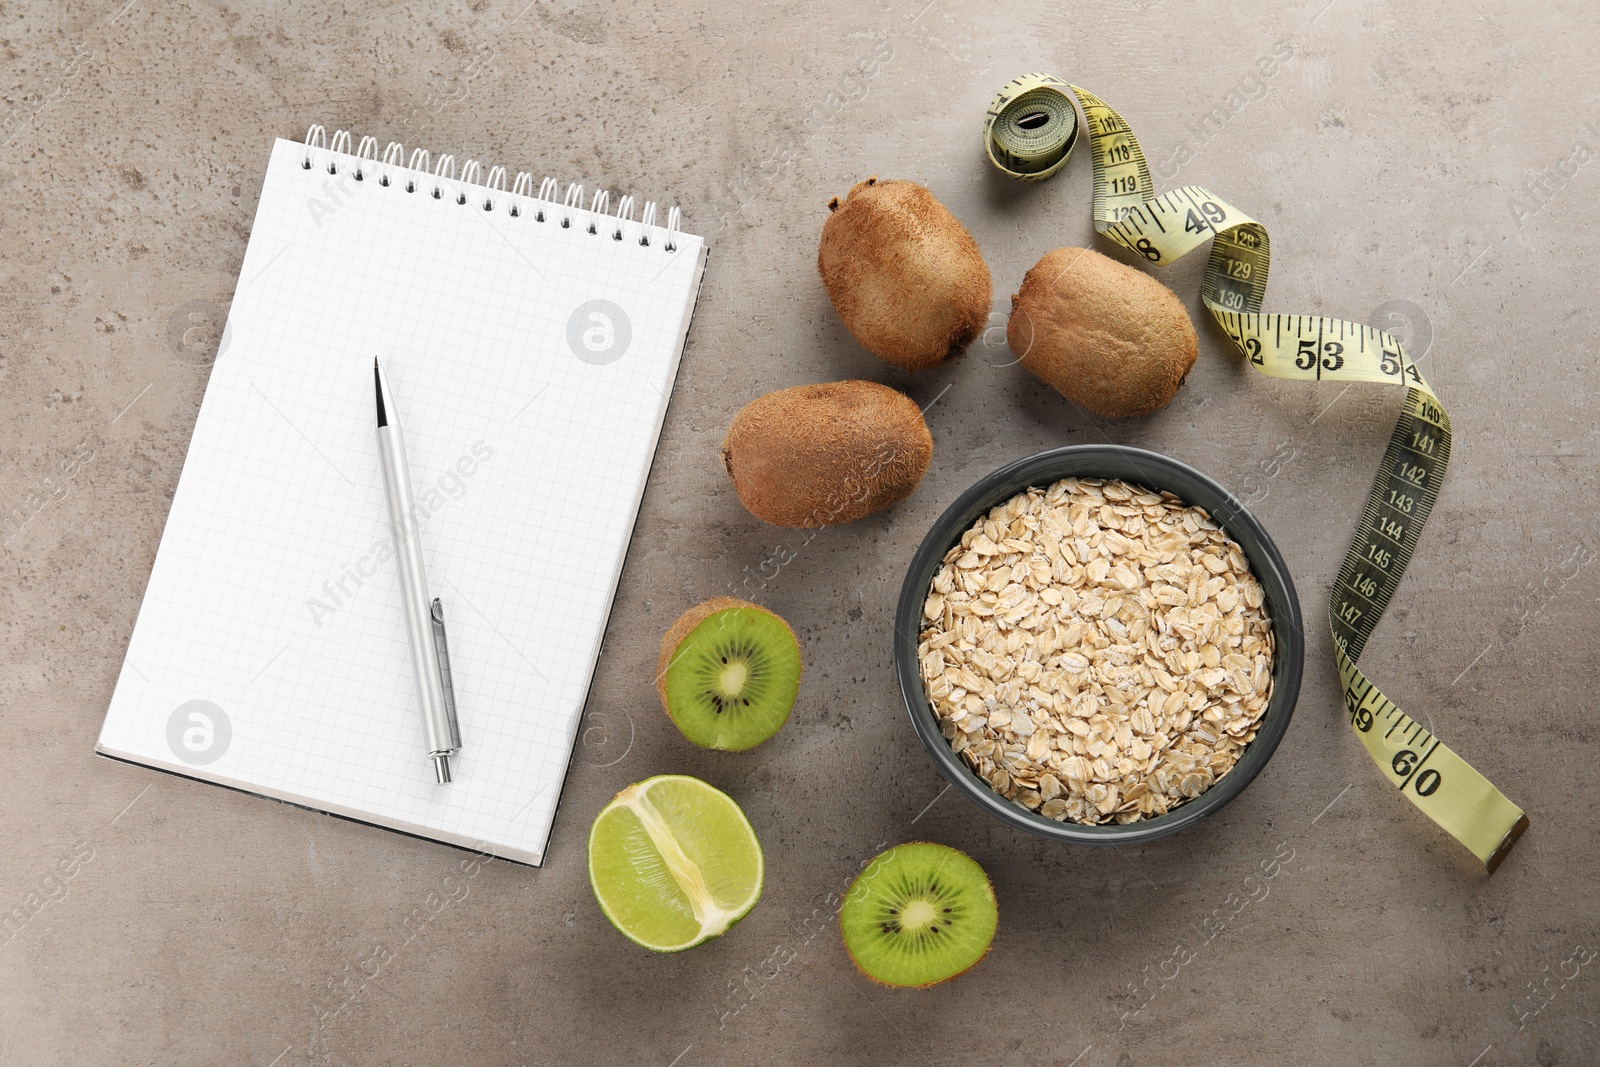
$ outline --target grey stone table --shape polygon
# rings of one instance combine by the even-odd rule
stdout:
[[[1595,781],[1596,606],[1594,300],[1600,138],[1593,12],[1575,2],[1313,0],[1284,6],[1149,1],[1104,4],[578,3],[562,0],[270,4],[253,0],[13,0],[0,7],[0,302],[0,823],[1,827],[0,1064],[249,1064],[868,1063],[1114,1065],[1223,1063],[1496,1065],[1600,1063]],[[458,891],[444,888],[460,852],[95,757],[91,751],[139,606],[247,240],[271,137],[298,137],[312,121],[675,201],[713,247],[706,282],[544,869],[488,863]],[[1246,495],[1285,551],[1313,625],[1300,710],[1268,771],[1219,817],[1182,837],[1123,851],[1056,848],[979,819],[919,750],[892,683],[888,634],[897,581],[934,516],[981,473],[1042,447],[1108,439],[1173,453]],[[1142,137],[1161,187],[1199,181],[1268,223],[1277,256],[1267,307],[1377,321],[1407,335],[1455,419],[1455,459],[1419,553],[1362,663],[1385,688],[1530,811],[1533,828],[1493,877],[1383,783],[1343,719],[1322,604],[1400,401],[1394,390],[1277,384],[1243,368],[1204,322],[1199,366],[1168,409],[1129,423],[1089,419],[1013,365],[999,327],[1024,270],[1054,246],[1093,243],[1086,158],[1043,186],[1013,186],[988,169],[978,141],[983,106],[1008,78],[1038,68],[1068,76],[1115,103]],[[958,363],[911,379],[860,350],[830,310],[813,265],[826,200],[871,173],[923,181],[971,228],[996,277],[995,327]],[[886,381],[930,406],[934,467],[908,503],[849,526],[803,535],[764,526],[742,511],[717,460],[721,435],[739,406],[769,388],[851,376]],[[615,789],[660,771],[700,774],[740,800],[766,845],[769,885],[757,911],[721,941],[656,959],[617,936],[594,905],[583,866],[588,821]],[[876,848],[917,837],[966,849],[994,876],[1003,919],[992,955],[963,980],[919,994],[875,988],[853,972],[831,921],[839,892]],[[750,592],[796,625],[808,666],[794,720],[774,741],[741,756],[692,751],[658,710],[651,683],[656,641],[680,609],[752,576]],[[1199,318],[1199,256],[1160,272]],[[1291,853],[1266,893],[1239,906],[1246,874]]]

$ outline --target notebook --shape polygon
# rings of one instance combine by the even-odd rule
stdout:
[[[276,140],[230,312],[128,651],[96,747],[100,754],[537,866],[541,862],[699,289],[706,243],[678,229],[679,211],[545,179],[415,150],[312,127],[304,143]],[[450,785],[434,784],[415,689],[376,444],[372,364],[380,358],[406,434],[430,591],[443,602],[463,746]]]

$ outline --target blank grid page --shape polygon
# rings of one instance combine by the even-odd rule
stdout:
[[[668,252],[665,231],[526,199],[513,217],[508,195],[443,182],[394,167],[387,187],[370,160],[356,182],[354,157],[324,151],[281,139],[275,145],[233,305],[129,649],[99,741],[100,752],[528,862],[541,862],[587,690],[670,392],[704,262],[701,238],[679,234]],[[443,601],[463,740],[452,785],[435,786],[420,719],[376,446],[372,359],[382,359],[409,453],[430,592]]]

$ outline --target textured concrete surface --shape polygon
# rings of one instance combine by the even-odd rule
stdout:
[[[0,90],[8,109],[0,152],[0,707],[0,908],[22,910],[0,943],[0,1063],[159,1064],[971,1063],[1100,1066],[1212,1063],[1500,1065],[1600,1063],[1596,849],[1593,844],[1596,559],[1593,350],[1597,163],[1593,14],[1580,3],[1424,2],[965,4],[950,0],[681,5],[492,0],[352,4],[237,0],[9,0],[0,6]],[[676,201],[714,251],[545,869],[493,863],[447,889],[459,852],[94,757],[90,754],[156,550],[246,241],[271,137],[299,135],[313,121]],[[1048,445],[1107,439],[1166,450],[1246,495],[1283,548],[1312,621],[1306,683],[1289,735],[1264,775],[1220,816],[1186,836],[1123,852],[1052,847],[988,822],[942,784],[897,705],[888,642],[893,596],[914,546],[935,515],[983,471]],[[1400,400],[1389,390],[1275,384],[1242,368],[1202,323],[1200,364],[1173,404],[1153,417],[1113,425],[1086,418],[1013,365],[997,327],[959,364],[909,380],[855,346],[828,306],[812,265],[826,201],[869,173],[923,180],[973,231],[994,273],[998,313],[1033,260],[1056,245],[1092,243],[1087,158],[1042,187],[1011,186],[987,169],[978,138],[984,104],[1007,78],[1040,68],[1067,76],[1118,105],[1142,138],[1161,187],[1200,181],[1268,223],[1277,255],[1267,307],[1379,321],[1409,336],[1454,416],[1456,456],[1419,554],[1362,663],[1380,684],[1529,810],[1533,828],[1494,877],[1383,784],[1342,717],[1321,606]],[[768,388],[853,376],[889,382],[930,404],[935,465],[910,502],[844,529],[785,534],[742,513],[715,452],[736,408]],[[730,936],[681,956],[653,958],[613,933],[593,903],[582,864],[588,820],[618,787],[669,770],[703,775],[744,804],[769,857],[765,900]],[[921,994],[873,988],[854,974],[830,922],[837,895],[879,846],[924,837],[967,849],[994,875],[1003,919],[991,957],[962,981]],[[657,710],[650,677],[658,635],[683,607],[756,574],[755,596],[794,622],[808,670],[795,719],[772,743],[740,756],[691,751]],[[1201,256],[1161,272],[1197,316]]]

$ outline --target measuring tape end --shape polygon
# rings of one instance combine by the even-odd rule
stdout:
[[[1487,873],[1492,875],[1523,833],[1529,827],[1529,819],[1524,813],[1510,829],[1494,852],[1485,863]]]

